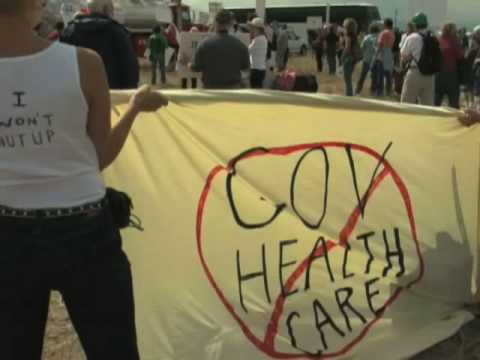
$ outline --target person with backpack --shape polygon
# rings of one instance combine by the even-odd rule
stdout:
[[[443,60],[438,39],[428,29],[428,17],[423,13],[417,13],[412,20],[415,25],[416,31],[407,37],[401,51],[402,60],[407,64],[408,69],[403,86],[401,97],[401,102],[426,105],[431,106],[434,104],[434,75],[440,72]]]
[[[435,76],[435,106],[442,106],[444,95],[448,96],[449,106],[453,108],[460,108],[460,87],[458,67],[458,62],[464,58],[464,51],[460,42],[457,36],[457,32],[456,25],[452,23],[446,23],[443,27],[441,36],[439,42],[443,57],[443,63],[442,70]]]
[[[355,67],[356,63],[361,59],[361,50],[358,42],[357,33],[357,22],[352,18],[347,18],[344,22],[343,26],[345,29],[345,33],[344,37],[345,45],[342,55],[342,59],[344,79],[345,85],[346,91],[345,89],[346,96],[353,96],[353,74]]]
[[[380,31],[379,25],[375,23],[372,23],[369,28],[369,34],[363,39],[361,47],[363,56],[363,64],[361,74],[359,80],[357,84],[356,93],[357,95],[361,93],[363,89],[364,83],[369,73],[372,69],[372,67],[375,57],[377,51],[378,35]],[[374,72],[372,71],[371,91],[372,95],[376,90],[375,86],[377,82],[374,76]]]

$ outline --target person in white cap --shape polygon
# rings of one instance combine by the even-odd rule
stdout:
[[[252,88],[255,89],[263,88],[263,83],[265,79],[267,64],[268,41],[265,32],[265,25],[262,18],[256,17],[249,24],[251,30],[252,40],[249,46],[250,62],[251,67],[250,74],[250,83]]]

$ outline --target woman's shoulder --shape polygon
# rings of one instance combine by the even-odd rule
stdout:
[[[95,92],[95,87],[99,80],[106,77],[106,73],[103,61],[101,57],[94,51],[89,49],[78,47],[77,50],[78,65],[79,69],[81,86],[85,96],[88,99],[93,95],[92,92]]]
[[[77,55],[79,63],[80,68],[87,68],[98,67],[99,65],[103,66],[103,61],[101,57],[94,51],[93,50],[81,47],[77,47]]]

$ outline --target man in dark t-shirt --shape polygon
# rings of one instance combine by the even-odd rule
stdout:
[[[242,77],[241,72],[249,70],[250,64],[250,59],[248,49],[240,40],[228,33],[229,30],[233,23],[233,17],[230,12],[223,10],[216,15],[216,34],[200,43],[196,51],[194,59],[191,67],[193,71],[201,72],[204,88],[209,89],[234,89],[242,87]]]

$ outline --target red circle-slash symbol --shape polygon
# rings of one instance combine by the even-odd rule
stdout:
[[[238,162],[257,157],[268,156],[286,156],[303,151],[308,151],[320,147],[325,149],[332,148],[349,148],[354,151],[365,154],[380,162],[383,166],[383,170],[374,178],[370,189],[363,198],[363,207],[375,192],[383,181],[388,177],[392,179],[402,198],[408,217],[409,225],[411,234],[419,261],[419,268],[418,275],[405,286],[397,288],[386,302],[384,307],[371,322],[367,324],[355,339],[336,352],[317,355],[301,353],[292,353],[280,352],[275,349],[275,340],[278,334],[279,322],[284,313],[286,298],[280,294],[276,299],[271,317],[263,339],[254,334],[246,322],[242,319],[217,283],[206,261],[203,246],[203,228],[204,214],[213,183],[220,174],[232,171],[232,162],[227,166],[217,166],[209,174],[198,204],[196,232],[198,252],[201,263],[207,277],[215,292],[230,314],[236,320],[247,339],[261,351],[271,357],[277,359],[295,359],[304,358],[317,359],[335,358],[346,354],[366,336],[369,331],[382,317],[386,309],[393,304],[404,290],[416,284],[422,279],[424,272],[424,264],[419,245],[412,203],[407,187],[399,175],[387,160],[374,150],[365,146],[338,142],[306,144],[268,149],[260,151],[247,152],[242,156],[236,158],[234,162]],[[349,238],[359,221],[362,210],[360,204],[352,212],[340,234],[338,243],[329,240],[326,247],[329,252],[337,246],[346,246]],[[294,288],[296,282],[305,272],[308,266],[309,258],[300,263],[286,282],[285,289],[287,293]],[[315,256],[321,256],[324,248],[318,248]]]

